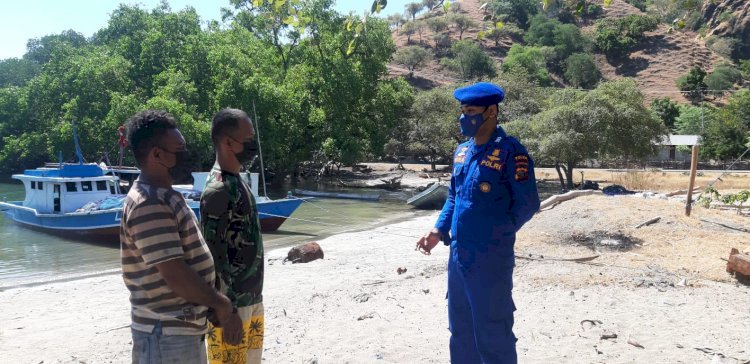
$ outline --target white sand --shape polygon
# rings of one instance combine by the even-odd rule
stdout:
[[[269,363],[386,363],[448,363],[448,336],[445,294],[447,247],[438,247],[432,256],[424,256],[414,251],[414,239],[432,225],[436,214],[368,231],[338,235],[319,242],[325,253],[326,259],[306,264],[281,264],[285,251],[269,251],[265,289],[266,329],[264,360]],[[520,363],[708,363],[712,362],[741,363],[750,361],[750,289],[744,286],[706,281],[694,282],[698,287],[636,287],[629,278],[609,285],[570,284],[571,278],[605,275],[620,277],[644,274],[623,268],[601,267],[565,262],[519,261],[516,269],[514,297],[518,308],[515,327]],[[129,304],[128,294],[118,274],[0,292],[0,363],[128,363],[130,359]],[[616,339],[600,339],[603,333],[617,334]],[[398,267],[408,268],[407,273],[399,275],[395,272]],[[627,343],[629,338],[645,347],[639,348]],[[582,320],[596,320],[596,325]]]

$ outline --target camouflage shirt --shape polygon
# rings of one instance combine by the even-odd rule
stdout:
[[[248,306],[262,302],[263,270],[263,244],[257,207],[255,199],[246,183],[237,175],[221,170],[218,164],[215,164],[207,178],[200,205],[201,225],[205,240],[214,258],[217,280],[217,288],[222,292],[238,307]]]

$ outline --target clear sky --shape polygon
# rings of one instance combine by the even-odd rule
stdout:
[[[65,30],[71,29],[89,37],[106,25],[112,11],[116,9],[120,3],[137,4],[146,9],[152,9],[159,4],[160,0],[0,0],[0,59],[22,57],[26,50],[26,44],[29,39],[38,38],[50,34],[57,34]],[[203,21],[220,20],[220,7],[229,7],[229,0],[168,0],[173,12],[189,6],[194,7]],[[336,0],[335,8],[340,12],[346,14],[352,11],[360,15],[371,6],[372,0]],[[395,13],[403,13],[406,3],[419,0],[390,0],[381,14],[385,16]]]

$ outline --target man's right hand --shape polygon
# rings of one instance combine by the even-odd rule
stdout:
[[[222,329],[222,340],[226,343],[232,345],[236,345],[240,344],[244,336],[242,320],[233,307],[230,301],[227,299],[226,303],[217,308],[216,313],[219,325]]]
[[[419,240],[416,244],[416,249],[426,255],[430,255],[431,250],[442,240],[442,235],[437,229],[433,229],[422,237]]]

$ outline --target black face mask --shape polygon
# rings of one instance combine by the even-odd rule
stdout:
[[[193,161],[191,156],[188,151],[175,151],[177,152],[172,152],[175,156],[175,165],[169,168],[168,172],[174,182],[182,182],[187,180],[191,175],[192,170],[193,166]]]
[[[258,149],[257,142],[254,140],[250,141],[242,142],[243,146],[243,150],[235,155],[238,161],[242,164],[252,161],[256,157],[258,153]]]

